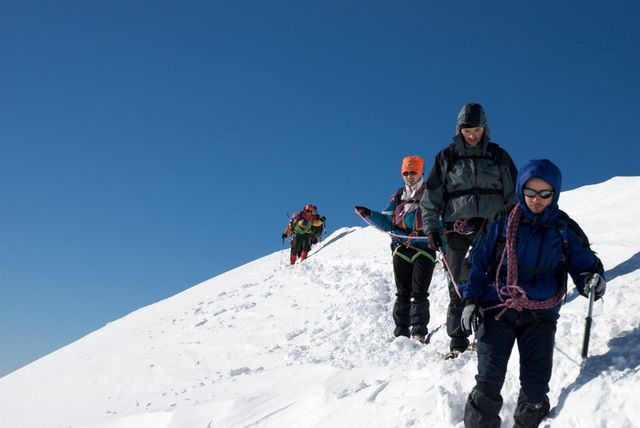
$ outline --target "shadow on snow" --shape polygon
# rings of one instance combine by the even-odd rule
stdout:
[[[346,230],[328,240],[322,241],[322,245],[315,251],[309,254],[310,255],[306,258],[309,258],[316,254],[323,249],[328,246],[349,234],[359,229],[349,229],[351,230]]]
[[[630,273],[636,270],[640,269],[640,252],[638,252],[627,260],[621,263],[617,266],[605,272],[605,278],[610,281],[617,277]]]
[[[635,329],[625,332],[609,341],[608,344],[609,350],[605,354],[596,356],[588,357],[582,366],[578,375],[574,382],[561,390],[556,407],[553,409],[552,414],[558,414],[563,407],[568,397],[572,392],[576,391],[605,372],[612,373],[618,372],[617,380],[631,376],[636,376],[640,369],[640,327],[636,327]]]
[[[640,251],[627,260],[621,263],[615,267],[605,272],[605,277],[608,283],[617,277],[622,276],[640,269]],[[567,295],[565,303],[569,303],[580,295],[574,287]]]

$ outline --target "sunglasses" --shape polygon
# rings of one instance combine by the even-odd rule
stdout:
[[[552,190],[546,190],[536,191],[532,189],[528,188],[524,188],[523,191],[524,196],[532,198],[537,196],[543,199],[547,199],[552,197],[554,195],[554,191]]]
[[[403,172],[402,175],[406,177],[408,176],[412,176],[417,175],[417,172],[415,171],[405,171],[407,172]]]

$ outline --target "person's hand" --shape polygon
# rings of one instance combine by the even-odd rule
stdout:
[[[366,217],[370,217],[372,213],[373,212],[369,209],[365,207],[360,206],[356,206],[355,208],[356,210],[361,216]]]
[[[594,290],[594,300],[598,300],[605,294],[606,290],[606,281],[600,274],[596,273],[585,272],[585,273],[580,274],[584,276],[584,295],[588,297],[592,286]]]
[[[288,235],[285,233],[284,232],[281,236],[282,241],[283,240],[286,239]]]
[[[433,231],[435,232],[431,232],[427,233],[427,244],[429,248],[435,251],[441,251],[442,246],[442,242],[440,234],[438,231]]]
[[[467,335],[471,335],[473,331],[477,331],[479,326],[482,321],[482,315],[480,311],[480,307],[476,300],[467,300],[462,313],[461,320],[461,326],[463,333]]]

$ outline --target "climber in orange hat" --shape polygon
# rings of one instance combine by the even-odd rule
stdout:
[[[361,216],[368,219],[381,230],[399,232],[392,236],[391,246],[393,259],[393,267],[396,290],[396,300],[393,307],[393,317],[395,324],[394,336],[410,337],[423,343],[428,342],[428,325],[430,318],[428,292],[435,264],[435,251],[429,248],[426,240],[414,239],[418,237],[424,237],[420,202],[426,188],[423,178],[424,160],[418,156],[407,156],[402,160],[401,175],[405,185],[394,193],[386,209],[381,212],[373,211],[367,208],[359,206],[355,208]]]

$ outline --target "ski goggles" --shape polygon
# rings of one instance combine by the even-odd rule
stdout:
[[[540,198],[545,199],[551,198],[554,194],[554,190],[546,190],[536,191],[532,189],[528,188],[524,188],[523,191],[524,196],[531,198],[536,197],[536,196]]]
[[[401,174],[406,177],[409,176],[413,176],[419,174],[415,171],[406,171]]]

